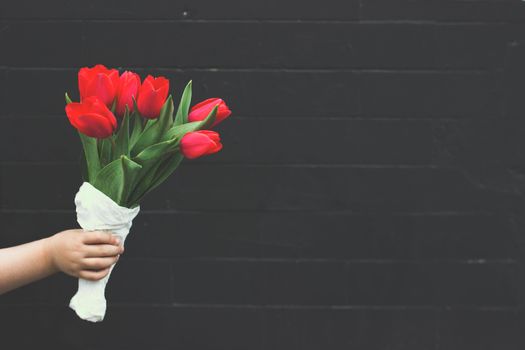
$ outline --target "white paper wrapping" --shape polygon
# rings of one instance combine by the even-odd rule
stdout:
[[[84,181],[75,197],[75,201],[78,223],[85,231],[103,230],[107,230],[111,231],[120,238],[123,245],[132,225],[132,221],[139,212],[140,207],[138,206],[132,209],[120,206],[109,197],[87,182]],[[99,281],[79,280],[77,293],[72,298],[69,305],[81,319],[93,322],[99,322],[103,320],[105,315],[106,309],[105,288],[110,276],[112,270],[115,265],[111,266],[109,274]]]

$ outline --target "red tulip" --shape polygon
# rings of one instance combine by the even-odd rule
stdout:
[[[159,118],[160,111],[167,97],[169,89],[169,80],[163,77],[157,77],[155,78],[150,75],[148,75],[140,87],[138,95],[137,106],[141,115],[146,118],[151,119]]]
[[[110,136],[117,127],[117,122],[114,115],[102,101],[95,96],[85,98],[81,103],[75,102],[67,104],[65,108],[66,114],[71,124],[82,133],[88,136],[98,138],[105,138]]]
[[[201,121],[205,119],[216,105],[219,105],[217,112],[215,122],[211,125],[214,126],[226,118],[231,115],[231,111],[223,100],[219,98],[211,98],[197,104],[191,108],[190,112],[187,119],[191,122],[197,121]]]
[[[127,105],[130,112],[134,109],[132,97],[137,98],[138,92],[140,85],[140,78],[138,74],[129,71],[125,71],[120,77],[119,85],[117,95],[117,100],[116,111],[118,116],[122,117],[125,112],[125,106]]]
[[[117,69],[109,69],[99,63],[92,68],[84,67],[79,70],[78,75],[78,81],[81,101],[91,96],[97,96],[106,106],[111,107],[114,99],[116,95],[119,83],[119,74]]]
[[[181,152],[186,158],[193,159],[198,157],[215,153],[222,149],[222,145],[220,142],[220,138],[218,133],[213,131],[207,130],[199,130],[201,131],[190,132],[186,133],[183,137],[180,142],[180,148]]]

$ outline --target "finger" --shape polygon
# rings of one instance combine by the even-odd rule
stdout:
[[[89,231],[83,234],[83,243],[88,244],[111,244],[118,245],[119,243],[119,239],[116,235],[115,237],[111,232],[101,231]]]
[[[79,276],[81,278],[88,280],[94,281],[99,280],[106,276],[109,272],[109,268],[106,269],[97,271],[88,270],[84,270],[80,271]]]
[[[104,244],[100,244],[96,245],[85,245],[83,246],[85,257],[112,257],[122,253],[125,249],[121,246],[119,246]]]
[[[82,263],[82,267],[85,269],[94,270],[102,270],[111,267],[118,259],[118,255],[114,257],[96,258],[88,258],[84,259]]]

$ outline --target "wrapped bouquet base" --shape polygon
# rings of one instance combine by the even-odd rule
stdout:
[[[104,193],[100,191],[88,182],[84,182],[80,187],[75,197],[75,201],[78,223],[85,231],[102,230],[107,230],[111,231],[121,239],[123,245],[132,225],[132,221],[140,211],[140,207],[136,207],[132,209],[120,206]],[[105,315],[106,309],[105,288],[110,276],[112,270],[115,265],[111,266],[109,274],[99,281],[92,281],[79,279],[78,290],[71,300],[69,305],[77,314],[82,319],[93,322],[99,322],[103,320]]]

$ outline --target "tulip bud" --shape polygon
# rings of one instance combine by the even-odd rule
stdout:
[[[78,81],[81,101],[91,96],[96,96],[107,106],[111,108],[118,89],[119,81],[119,74],[117,69],[109,69],[99,63],[92,68],[84,67],[79,70],[78,75]]]
[[[85,98],[81,103],[75,102],[67,104],[65,108],[66,114],[71,124],[82,133],[88,136],[98,138],[105,138],[111,136],[117,127],[117,122],[115,116],[107,107],[104,103],[95,96]]]
[[[159,117],[161,109],[167,97],[169,89],[169,80],[163,77],[157,77],[155,78],[150,75],[148,75],[139,89],[137,104],[140,114],[144,117],[150,119],[155,119]]]
[[[205,119],[216,105],[219,105],[216,115],[215,122],[211,125],[214,126],[226,118],[231,115],[231,111],[223,100],[219,98],[211,98],[197,104],[191,108],[190,112],[188,116],[188,121],[192,122],[197,121],[201,121]]]
[[[181,152],[186,158],[191,159],[198,158],[198,157],[215,153],[222,149],[222,145],[220,142],[220,138],[218,133],[213,131],[207,130],[199,130],[201,131],[190,132],[186,133],[183,137],[180,142],[180,148]]]
[[[123,116],[125,112],[125,107],[127,104],[129,112],[133,111],[133,98],[137,98],[138,93],[140,85],[140,78],[138,74],[129,71],[125,71],[120,77],[119,85],[117,95],[117,99],[116,112],[119,117]]]

